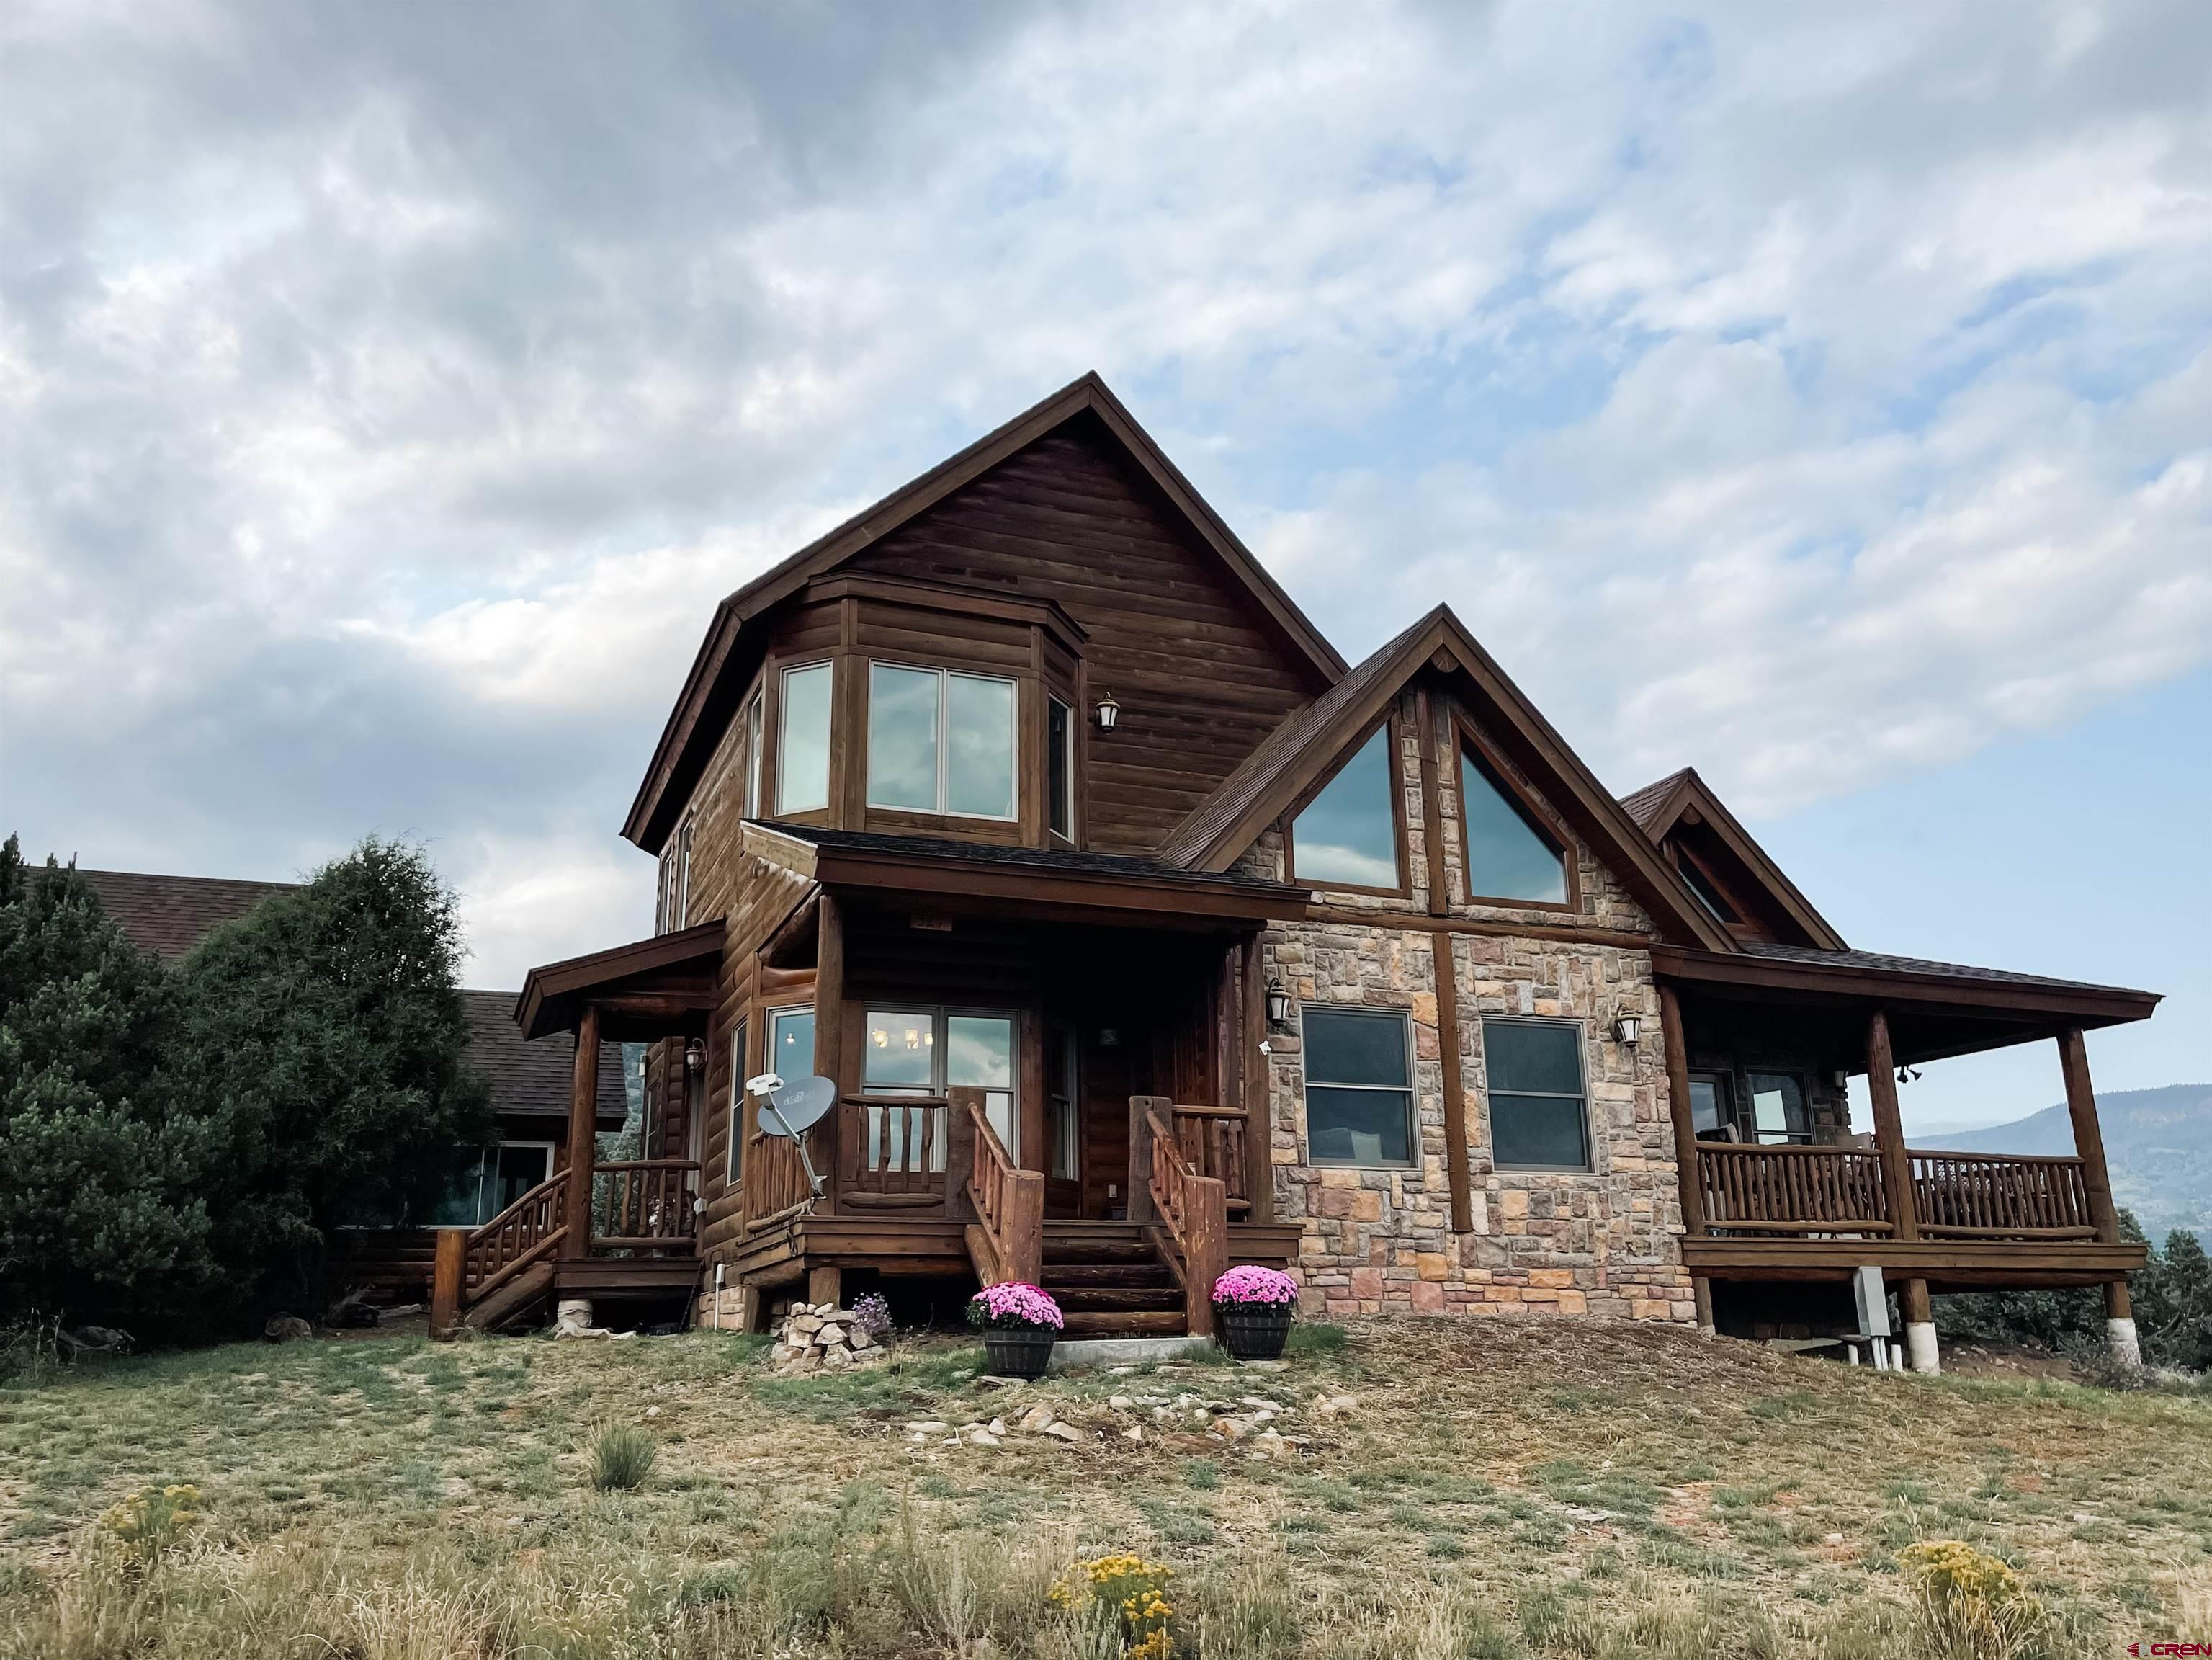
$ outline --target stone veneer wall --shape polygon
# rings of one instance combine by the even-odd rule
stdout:
[[[1272,928],[1262,938],[1264,967],[1305,1004],[1407,1010],[1413,1024],[1419,1163],[1411,1168],[1319,1167],[1307,1162],[1304,1067],[1299,1029],[1270,1034],[1272,1140],[1279,1216],[1304,1224],[1300,1268],[1308,1310],[1332,1315],[1405,1311],[1484,1316],[1590,1316],[1692,1323],[1695,1302],[1677,1245],[1680,1216],[1657,996],[1648,952],[1638,946],[1492,933],[1452,935],[1460,1029],[1440,1033],[1431,932],[1395,925],[1394,916],[1427,910],[1417,736],[1409,696],[1401,721],[1410,898],[1322,892],[1322,903],[1364,913],[1360,921],[1304,922]],[[1580,1021],[1594,1169],[1587,1173],[1498,1171],[1492,1158],[1481,1047],[1485,1017],[1559,1018]],[[1460,849],[1455,740],[1440,717],[1438,766],[1452,914],[1494,927],[1580,925],[1615,933],[1652,933],[1644,910],[1587,848],[1576,842],[1581,913],[1468,903]],[[1440,1043],[1448,1040],[1459,1048],[1468,1146],[1456,1154],[1445,1137]],[[1466,1157],[1472,1194],[1472,1231],[1453,1232],[1448,1159]],[[1270,832],[1237,862],[1253,873],[1280,874],[1281,837]],[[1644,1040],[1631,1049],[1613,1038],[1612,1022],[1623,1012],[1642,1016]]]

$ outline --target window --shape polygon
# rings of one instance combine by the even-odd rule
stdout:
[[[680,832],[674,886],[674,902],[672,912],[672,931],[689,927],[689,881],[690,871],[693,835],[693,820],[687,816]]]
[[[733,1025],[731,1037],[731,1075],[729,1120],[726,1138],[726,1183],[733,1189],[742,1183],[745,1134],[747,1021],[741,1018]]]
[[[1365,743],[1295,818],[1291,830],[1291,861],[1296,880],[1317,885],[1399,891],[1403,885],[1400,868],[1389,750],[1389,727],[1386,722]]]
[[[777,775],[778,812],[817,811],[829,806],[830,746],[832,668],[825,662],[786,671],[781,678],[781,713]]]
[[[1694,1134],[1700,1138],[1724,1139],[1729,1133],[1735,1122],[1729,1077],[1724,1073],[1699,1072],[1689,1074],[1689,1085]]]
[[[1050,830],[1054,835],[1073,841],[1073,833],[1074,726],[1072,706],[1055,696],[1048,700],[1047,766]]]
[[[745,722],[746,768],[742,817],[754,819],[758,816],[761,792],[763,721],[763,697],[757,693],[748,708]]]
[[[769,1014],[769,1050],[763,1059],[763,1070],[781,1076],[787,1082],[815,1074],[815,1013],[811,1006],[776,1010]]]
[[[1015,1069],[1016,1021],[1011,1015],[963,1012],[940,1009],[877,1008],[866,1011],[864,1044],[863,1089],[871,1095],[943,1096],[954,1086],[984,1089],[986,1116],[1012,1155],[1019,1158]],[[888,1168],[920,1169],[921,1147],[892,1146]],[[882,1121],[871,1115],[866,1161],[875,1168],[881,1156]],[[934,1144],[932,1168],[944,1170],[945,1138],[940,1134]],[[893,1134],[903,1134],[902,1124],[893,1125]]]
[[[1804,1079],[1795,1073],[1751,1072],[1745,1077],[1752,1106],[1752,1128],[1755,1140],[1763,1145],[1810,1141],[1811,1134]]]
[[[1308,1008],[1304,1012],[1305,1094],[1310,1157],[1314,1164],[1376,1165],[1413,1164],[1414,1150],[1408,1017],[1404,1012]]]
[[[487,1223],[536,1187],[551,1178],[554,1148],[551,1143],[505,1143],[487,1148],[458,1148],[444,1188],[433,1207],[427,1224],[433,1227],[474,1227]]]
[[[1049,1130],[1052,1139],[1050,1177],[1060,1179],[1076,1180],[1079,1171],[1079,1097],[1078,1091],[1078,1046],[1073,1031],[1059,1027],[1051,1033],[1048,1076]]]
[[[1463,744],[1461,755],[1461,790],[1468,895],[1474,898],[1511,899],[1546,904],[1565,904],[1567,895],[1564,849],[1552,836],[1534,824],[1483,757]]]
[[[1003,819],[1015,817],[1015,682],[1007,680],[884,663],[870,664],[867,803],[873,807]]]
[[[1581,1055],[1581,1029],[1578,1024],[1529,1020],[1495,1020],[1484,1022],[1485,1059],[1493,1158],[1499,1168],[1588,1170],[1591,1168]]]

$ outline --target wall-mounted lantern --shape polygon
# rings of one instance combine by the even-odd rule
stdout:
[[[1271,1026],[1277,1028],[1285,1027],[1289,1020],[1291,1000],[1290,994],[1279,980],[1271,979],[1266,989],[1267,1018]]]
[[[1109,690],[1103,696],[1096,707],[1096,718],[1099,729],[1106,733],[1115,730],[1121,706]]]
[[[684,1066],[687,1073],[696,1073],[703,1069],[705,1060],[704,1045],[698,1040],[693,1039],[687,1043],[684,1052]]]
[[[1633,1014],[1625,1014],[1617,1018],[1613,1025],[1614,1034],[1618,1041],[1624,1045],[1633,1046],[1639,1042],[1641,1020],[1639,1016]]]

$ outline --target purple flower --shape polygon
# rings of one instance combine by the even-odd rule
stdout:
[[[967,1315],[969,1324],[981,1328],[1002,1329],[1061,1329],[1065,1324],[1061,1312],[1053,1298],[1036,1286],[1023,1282],[1008,1282],[986,1287],[968,1304]]]
[[[1297,1280],[1289,1273],[1256,1266],[1241,1266],[1233,1268],[1215,1280],[1211,1298],[1217,1306],[1273,1308],[1294,1304],[1299,1292]]]

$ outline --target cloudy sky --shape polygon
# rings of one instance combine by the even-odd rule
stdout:
[[[647,930],[651,866],[616,830],[714,599],[818,531],[1086,368],[1097,368],[1352,658],[1447,598],[1616,788],[1695,762],[1856,944],[2166,989],[2158,1021],[2092,1041],[2104,1087],[2212,1077],[2203,857],[2212,782],[2212,7],[1255,8],[27,5],[0,17],[0,823],[88,865],[246,876],[294,875],[373,830],[422,838],[465,897],[480,984]],[[1922,1122],[2006,1117],[2058,1098],[2056,1061],[2041,1053],[1936,1067],[1906,1100]]]

